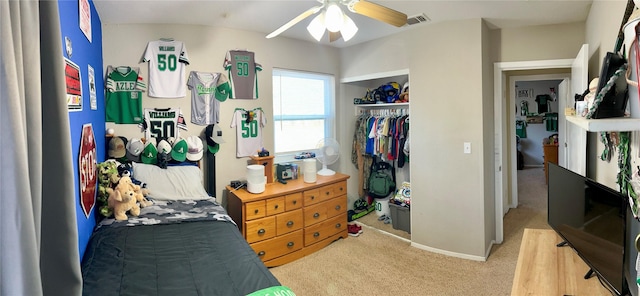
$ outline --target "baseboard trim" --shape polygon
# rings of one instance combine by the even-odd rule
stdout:
[[[405,238],[389,232],[373,227],[362,223],[357,221],[352,221],[355,223],[360,226],[365,227],[371,230],[375,230],[383,234],[399,239],[409,243],[411,243],[411,240]]]
[[[476,261],[481,261],[483,262],[487,260],[487,255],[485,255],[485,257],[466,254],[448,251],[427,246],[413,242],[412,241],[411,246],[414,247],[424,250],[449,256],[454,257]]]

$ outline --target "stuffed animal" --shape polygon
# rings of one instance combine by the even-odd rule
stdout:
[[[112,211],[108,206],[108,200],[109,194],[108,190],[112,189],[118,183],[119,179],[117,168],[118,164],[114,160],[110,160],[97,164],[98,178],[98,208],[101,215],[108,217],[112,215]]]
[[[128,220],[127,212],[134,216],[138,216],[140,213],[140,207],[137,202],[136,198],[136,194],[134,190],[134,186],[131,182],[130,178],[125,176],[126,177],[121,177],[116,187],[112,189],[110,188],[106,190],[109,192],[108,203],[108,207],[112,210],[116,220]]]
[[[146,197],[149,193],[148,189],[142,187],[138,185],[133,183],[133,181],[131,181],[130,187],[134,192],[134,196],[136,200],[139,204],[140,208],[143,208],[149,206],[153,204],[152,202],[146,199]],[[129,178],[132,180],[134,179]]]

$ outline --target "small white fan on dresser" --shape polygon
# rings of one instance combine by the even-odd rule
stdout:
[[[323,165],[322,169],[317,172],[318,175],[327,176],[334,175],[336,171],[330,170],[327,166],[336,162],[339,158],[339,151],[340,147],[338,142],[332,138],[324,138],[318,142],[317,146],[318,152],[316,158]]]

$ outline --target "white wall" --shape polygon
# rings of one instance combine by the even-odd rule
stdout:
[[[624,13],[626,1],[594,1],[586,23],[587,32],[586,36],[586,40],[589,45],[589,79],[599,76],[601,67],[602,61],[608,51],[612,51],[615,45],[616,39]],[[604,148],[604,146],[600,141],[599,133],[594,133],[590,132],[588,135],[588,146],[587,175],[592,178],[614,189],[618,189],[616,182],[617,167],[616,154],[614,156],[612,162],[605,162],[598,159]],[[631,151],[637,151],[638,147],[634,146]],[[636,132],[633,136],[637,136]]]
[[[271,69],[275,67],[333,74],[339,82],[339,60],[338,49],[307,42],[284,38],[265,39],[264,34],[220,28],[192,25],[165,25],[153,24],[111,25],[107,24],[103,26],[104,65],[119,65],[140,66],[143,78],[148,79],[148,64],[138,64],[148,41],[156,40],[162,37],[172,37],[185,43],[190,61],[186,75],[192,70],[215,72],[223,72],[223,62],[227,50],[236,49],[245,49],[255,52],[257,62],[262,63],[263,69],[258,75],[260,99],[256,100],[228,100],[221,103],[220,122],[225,142],[216,156],[216,198],[224,203],[221,199],[223,189],[231,180],[246,179],[246,166],[248,158],[236,158],[235,129],[229,128],[234,108],[252,109],[261,106],[269,118],[264,133],[264,147],[273,152],[272,91]],[[190,124],[190,94],[187,89],[187,97],[179,99],[165,99],[149,98],[143,94],[143,107],[152,108],[180,107],[189,126],[188,132],[181,132],[181,136],[200,135],[205,127]],[[108,122],[106,127],[115,127],[116,134],[128,137],[143,137],[140,129],[135,125],[117,125]],[[342,123],[338,117],[337,127]]]

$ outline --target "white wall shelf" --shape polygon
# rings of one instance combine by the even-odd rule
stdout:
[[[636,131],[640,130],[640,118],[629,118],[625,117],[621,118],[587,119],[583,117],[573,115],[575,116],[566,116],[567,121],[585,130],[590,132],[623,131]]]

